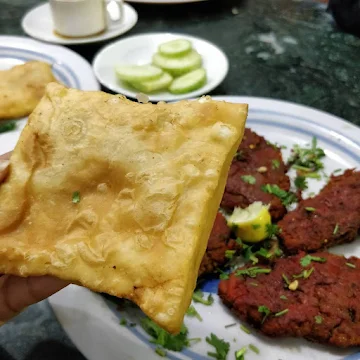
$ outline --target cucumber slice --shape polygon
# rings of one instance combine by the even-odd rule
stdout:
[[[167,57],[177,57],[185,55],[191,51],[192,47],[192,46],[191,42],[185,39],[176,39],[178,40],[174,40],[161,44],[159,47],[159,53]]]
[[[153,64],[161,68],[165,71],[169,73],[174,76],[179,76],[196,69],[201,67],[202,62],[202,58],[195,50],[191,50],[190,53],[180,57],[174,58],[165,57],[159,53],[154,54],[152,60]]]
[[[200,88],[205,84],[206,80],[206,71],[202,68],[200,68],[184,75],[174,80],[169,88],[169,91],[174,94],[184,94],[196,90]]]
[[[120,65],[115,67],[115,71],[117,76],[120,80],[131,82],[139,82],[152,80],[160,78],[162,76],[163,72],[161,69],[152,65],[145,65],[141,66],[135,65]]]
[[[167,89],[172,82],[173,81],[173,77],[167,73],[165,71],[162,76],[158,79],[141,82],[132,82],[131,85],[136,89],[144,93],[151,93],[153,92],[162,90]]]

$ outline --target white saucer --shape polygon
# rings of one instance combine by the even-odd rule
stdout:
[[[56,35],[53,31],[53,23],[49,3],[44,3],[32,9],[27,13],[25,15],[22,20],[22,28],[28,35],[43,41],[54,43],[67,45],[74,44],[81,44],[98,42],[113,38],[125,33],[128,31],[137,23],[138,17],[137,13],[133,7],[127,4],[124,4],[124,12],[122,21],[110,25],[107,31],[99,35],[96,35],[83,38],[63,38]]]
[[[139,91],[130,88],[117,79],[114,68],[118,64],[130,64],[143,65],[151,62],[152,55],[156,52],[160,44],[175,39],[182,38],[187,39],[192,42],[193,48],[199,52],[203,60],[203,66],[207,73],[207,83],[201,88],[195,91],[179,95],[174,95],[166,91],[153,94],[148,94],[150,101],[173,101],[200,96],[208,93],[220,84],[224,79],[228,72],[229,66],[228,60],[224,52],[219,48],[213,44],[205,40],[184,34],[164,33],[147,33],[147,34],[128,37],[117,41],[101,49],[94,59],[93,64],[93,69],[98,80],[109,89],[117,93],[122,94],[128,97],[135,98]]]

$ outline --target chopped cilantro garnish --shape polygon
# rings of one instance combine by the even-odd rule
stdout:
[[[155,351],[158,355],[162,357],[166,357],[167,353],[165,350],[159,347],[158,346],[155,350]]]
[[[334,174],[337,173],[341,172],[343,170],[339,168],[339,169],[334,170],[333,172]]]
[[[246,326],[242,325],[240,325],[240,329],[246,333],[249,334],[251,334],[251,332]]]
[[[258,312],[263,313],[264,315],[263,320],[262,318],[262,322],[263,324],[266,319],[270,314],[270,309],[267,307],[263,305],[262,305],[258,307]]]
[[[260,350],[254,345],[253,344],[249,344],[249,346],[248,346],[250,350],[252,350],[254,353],[259,354],[260,354]]]
[[[235,242],[236,240],[236,242],[239,246],[243,246],[244,245],[241,239],[240,238],[236,238]]]
[[[285,309],[281,311],[274,314],[275,317],[279,317],[286,314],[287,312],[288,314],[289,309]]]
[[[224,326],[226,327],[224,328],[229,328],[237,325],[235,324],[237,323],[232,323]]]
[[[252,185],[256,183],[256,178],[254,176],[250,175],[244,175],[240,177],[242,178],[241,179],[245,182]]]
[[[234,158],[239,161],[243,159],[243,151],[239,150],[241,151],[239,151],[235,154]]]
[[[249,268],[248,268],[240,270],[236,270],[235,275],[238,276],[248,276],[253,278],[262,273],[270,273],[271,271],[271,269],[258,267],[251,267]]]
[[[204,295],[202,291],[200,290],[196,290],[198,291],[195,291],[192,298],[193,298],[194,302],[199,303],[201,303],[205,305],[209,306],[213,304],[214,300],[211,294],[208,295],[207,299],[204,298]]]
[[[290,282],[288,278],[285,274],[282,274],[282,278],[283,278],[287,286],[288,284],[289,286]]]
[[[75,205],[76,204],[80,202],[80,193],[79,191],[75,191],[72,196],[72,201]]]
[[[310,276],[314,270],[314,268],[310,268],[312,269],[303,270],[300,274],[296,275],[293,275],[293,278],[297,279],[298,278],[302,278],[306,279],[310,277]]]
[[[308,184],[306,178],[303,176],[297,176],[294,181],[296,188],[301,189],[299,190],[304,190],[308,189]]]
[[[274,169],[278,169],[280,166],[280,161],[276,159],[273,159],[272,162],[272,168]]]
[[[125,326],[127,325],[127,320],[124,318],[123,317],[120,321],[120,325]]]
[[[237,250],[226,250],[225,253],[225,257],[228,259],[232,259],[236,251]]]
[[[314,317],[316,324],[321,324],[323,322],[323,318],[319,315],[318,315]]]
[[[305,207],[305,210],[308,212],[314,212],[317,210],[313,207]]]
[[[261,187],[262,191],[263,191],[267,193],[272,194],[279,198],[284,206],[287,206],[297,201],[297,198],[295,194],[291,192],[288,192],[282,189],[277,185],[273,184],[266,184]]]
[[[300,259],[300,264],[304,267],[309,266],[312,261],[317,262],[323,263],[326,262],[326,258],[321,257],[317,257],[309,255],[307,255]]]
[[[214,358],[218,360],[226,360],[230,347],[230,344],[222,339],[219,339],[215,334],[211,333],[210,337],[206,337],[206,342],[214,347],[216,351],[216,353],[212,352],[208,352],[207,355]]]
[[[16,123],[14,121],[10,121],[5,123],[0,124],[0,133],[8,132],[14,130],[16,127]]]
[[[267,224],[266,227],[266,231],[268,239],[269,238],[273,238],[271,237],[275,236],[281,232],[281,230],[278,225],[274,224]]]
[[[333,231],[333,235],[336,235],[337,234],[339,229],[339,225],[337,224],[336,223],[334,230]]]
[[[285,295],[281,295],[280,298],[281,299],[283,300],[287,300],[287,297]]]
[[[245,360],[245,357],[244,356],[247,350],[247,349],[248,348],[245,347],[241,348],[242,349],[236,351],[235,354],[235,359],[238,360]]]
[[[220,278],[222,280],[228,280],[229,278],[229,274],[225,272],[219,268],[218,268],[215,270],[219,273],[220,273],[219,279]]]
[[[156,324],[151,320],[146,317],[141,320],[141,325],[148,334],[154,338],[150,341],[155,344],[163,347],[170,350],[177,351],[181,351],[184,347],[188,347],[190,345],[187,337],[188,333],[188,330],[185,325],[182,325],[180,332],[176,336],[169,333]]]
[[[261,228],[261,225],[259,224],[252,224],[252,228],[255,230]]]
[[[356,268],[356,266],[354,264],[346,262],[346,265],[351,268]]]
[[[258,285],[258,284],[254,282],[250,282],[252,283],[248,283],[252,286],[253,286],[257,287]]]
[[[195,317],[200,321],[204,320],[202,318],[193,305],[190,305],[186,313],[189,317]]]

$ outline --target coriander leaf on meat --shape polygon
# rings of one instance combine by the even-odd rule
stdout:
[[[243,269],[239,269],[235,271],[235,276],[246,276],[254,278],[255,277],[259,274],[271,273],[271,269],[267,268],[255,267],[251,267],[249,268]]]
[[[241,179],[246,183],[253,185],[256,183],[256,178],[254,176],[250,175],[244,175],[240,177],[242,178]]]
[[[314,212],[317,210],[313,207],[305,207],[305,210],[308,212]]]
[[[297,198],[295,194],[291,192],[288,192],[280,188],[278,185],[274,184],[266,184],[261,187],[262,191],[263,191],[267,193],[272,194],[277,197],[281,200],[284,206],[286,206],[290,205],[295,202],[297,202]]]
[[[351,268],[356,268],[356,266],[354,264],[346,262],[346,265]]]
[[[274,236],[278,235],[281,231],[281,230],[278,225],[274,224],[267,224],[266,226],[266,230],[267,236],[268,238],[272,238]]]
[[[308,189],[308,184],[306,178],[303,176],[297,176],[294,181],[296,188],[301,189],[299,190],[304,190]]]
[[[230,348],[230,344],[222,339],[219,339],[215,334],[211,333],[210,337],[206,337],[206,342],[211,345],[215,348],[216,353],[210,352],[206,353],[210,356],[218,360],[226,360],[228,352],[229,352]]]
[[[193,297],[194,302],[201,303],[205,305],[209,306],[213,304],[214,300],[211,294],[208,295],[207,299],[204,298],[204,295],[202,291],[200,290],[198,290],[193,293]]]
[[[141,325],[148,334],[154,338],[151,341],[151,342],[158,345],[170,350],[177,351],[181,351],[185,347],[189,347],[189,341],[187,337],[188,333],[187,327],[183,324],[180,331],[178,335],[173,335],[169,333],[156,324],[149,318],[146,317],[141,320]]]
[[[228,259],[232,259],[236,251],[237,250],[225,250],[225,257]]]
[[[272,162],[272,168],[274,169],[278,169],[280,166],[280,161],[276,159],[273,159]]]
[[[333,231],[333,235],[336,235],[337,234],[339,229],[339,225],[337,224],[336,223],[334,230]]]
[[[274,314],[275,317],[277,317],[285,315],[287,312],[288,314],[289,309],[285,309],[279,312]]]
[[[262,313],[263,315],[264,313],[264,316],[262,320],[262,322],[263,324],[266,319],[270,314],[271,313],[269,308],[263,305],[262,305],[258,307],[258,312]]]
[[[319,315],[318,315],[314,317],[316,324],[321,324],[323,322],[323,318]]]
[[[309,255],[305,255],[300,261],[300,264],[304,267],[309,266],[312,261],[317,262],[324,263],[326,262],[326,258],[321,257],[317,257]]]
[[[224,271],[219,268],[218,269],[217,267],[216,272],[220,273],[219,279],[220,278],[222,280],[228,280],[230,276],[229,275],[228,273]]]
[[[11,121],[4,123],[0,124],[0,133],[3,133],[11,131],[15,129],[16,128],[16,124],[15,121]]]

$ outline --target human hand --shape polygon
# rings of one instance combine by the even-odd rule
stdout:
[[[68,282],[49,276],[33,276],[25,278],[12,275],[0,275],[0,325],[2,324],[16,315],[28,306],[36,303],[50,296],[68,285]],[[5,179],[8,174],[9,168],[9,160],[11,153],[8,153],[0,156],[0,183]]]

